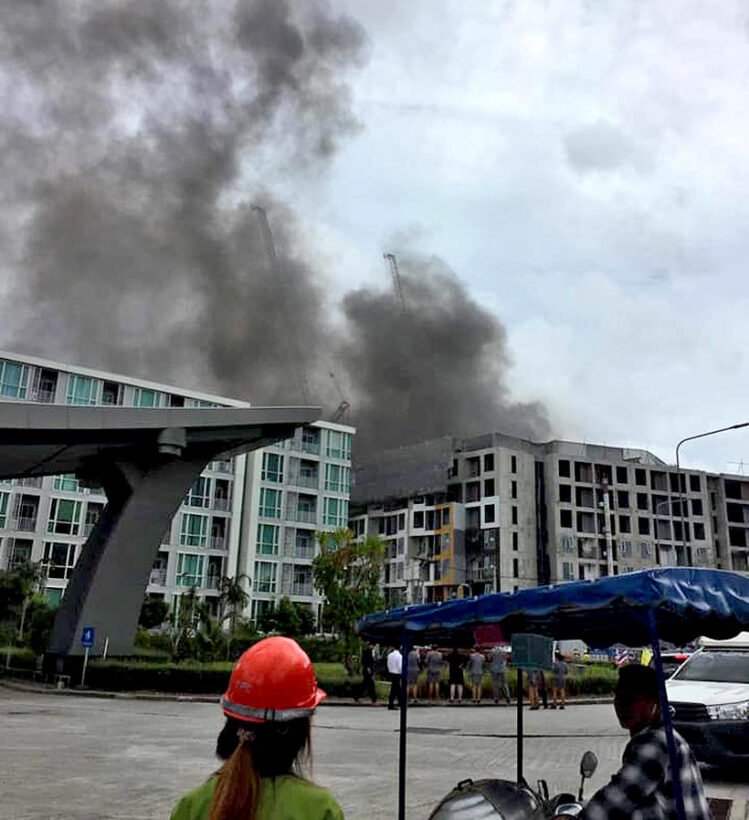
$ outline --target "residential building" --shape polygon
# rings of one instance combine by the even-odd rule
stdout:
[[[353,475],[351,527],[357,536],[378,535],[387,543],[383,586],[388,604],[427,602],[495,590],[510,591],[540,584],[592,578],[656,566],[720,567],[746,572],[749,553],[749,480],[682,468],[681,473],[648,451],[563,441],[537,443],[496,433],[463,439],[449,437],[381,453]]]
[[[320,605],[311,588],[311,561],[317,548],[314,532],[347,524],[351,437],[355,429],[339,424],[320,422],[297,431],[297,439],[230,459],[212,461],[194,484],[164,534],[151,570],[147,592],[171,603],[192,586],[213,612],[219,611],[219,579],[223,576],[241,577],[250,595],[262,602],[247,609],[255,613],[285,595],[316,608]],[[101,490],[84,487],[74,476],[17,478],[0,483],[0,569],[30,560],[41,562],[47,573],[46,594],[51,603],[59,603],[84,543],[107,501]],[[0,400],[94,406],[177,407],[248,407],[249,403],[115,374],[57,363],[24,355],[0,352]]]

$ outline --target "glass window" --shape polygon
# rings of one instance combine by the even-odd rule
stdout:
[[[277,564],[272,562],[260,561],[256,561],[254,567],[254,583],[253,587],[255,592],[276,593]]]
[[[26,365],[0,360],[0,396],[10,398],[23,399],[27,397],[28,377],[28,368]]]
[[[267,524],[258,524],[257,547],[257,552],[261,554],[272,555],[277,555],[279,547],[279,535],[280,529],[277,525]]]
[[[79,526],[81,506],[81,502],[71,500],[54,498],[51,502],[50,513],[47,528],[48,532],[62,534],[77,535],[79,531]]]
[[[204,556],[179,553],[178,557],[176,585],[182,587],[199,587],[203,585],[203,578]]]
[[[57,491],[66,492],[83,492],[83,488],[81,488],[74,474],[66,474],[64,475],[55,476],[53,482],[53,489]]]
[[[205,547],[206,543],[208,520],[207,516],[196,514],[183,514],[182,518],[180,538],[180,544],[184,546]]]
[[[562,536],[561,540],[562,546],[562,551],[565,553],[573,553],[574,549],[573,538],[570,536]]]
[[[162,394],[153,390],[142,388],[133,388],[133,406],[138,407],[160,407],[162,404]]]
[[[641,556],[642,559],[650,559],[652,556],[652,545],[648,542],[640,542],[640,546]]]
[[[49,605],[54,608],[60,605],[64,590],[60,588],[50,587],[45,587],[45,597]]]
[[[51,542],[45,542],[42,565],[46,572],[48,578],[59,579],[69,579],[75,563],[76,554],[76,545],[71,543]]]
[[[278,490],[266,488],[261,488],[260,493],[260,499],[259,516],[280,519],[281,517],[282,491]]]
[[[68,405],[96,405],[99,401],[99,395],[101,386],[101,382],[97,379],[89,377],[74,375],[69,375],[68,379],[67,394],[66,400]]]
[[[484,506],[484,519],[485,523],[493,523],[495,520],[495,509],[493,504],[489,504]]]
[[[749,684],[749,653],[741,652],[726,652],[709,650],[694,654],[677,673],[673,679],[682,680],[728,683]]]
[[[326,457],[350,460],[350,455],[351,437],[349,434],[332,430],[326,430]]]
[[[6,527],[7,511],[10,494],[8,493],[0,493],[0,529],[4,529]]]
[[[331,464],[326,464],[325,469],[325,489],[329,491],[345,493],[349,493],[350,489],[350,468],[343,465]]]
[[[261,476],[262,480],[275,483],[283,483],[283,456],[272,452],[264,452],[262,462],[262,471]]]
[[[574,565],[570,562],[563,562],[563,579],[567,581],[568,580],[574,580]]]
[[[335,527],[343,527],[347,526],[348,512],[348,501],[341,499],[327,497],[324,499],[323,522],[324,524]]]
[[[210,506],[210,479],[200,475],[195,481],[186,496],[185,503],[188,506],[206,508]]]

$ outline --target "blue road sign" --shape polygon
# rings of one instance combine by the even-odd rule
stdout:
[[[84,648],[90,648],[94,646],[95,631],[95,627],[84,627],[82,631],[81,643]]]

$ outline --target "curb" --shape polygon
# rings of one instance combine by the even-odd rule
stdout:
[[[137,692],[115,692],[74,688],[75,689],[58,689],[49,685],[37,684],[27,684],[13,680],[0,678],[0,687],[28,694],[52,695],[74,697],[88,697],[92,698],[155,701],[211,703],[220,703],[220,695]],[[387,701],[383,699],[374,704],[362,701],[357,703],[351,699],[329,698],[321,705],[327,707],[371,708],[387,708]],[[467,703],[459,704],[451,704],[441,701],[436,703],[423,701],[408,705],[410,709],[447,707],[454,708],[478,708],[496,705],[488,700],[480,704]],[[613,703],[613,698],[604,696],[599,698],[567,699],[568,706],[607,704]],[[508,709],[516,709],[516,703],[511,705],[497,704],[497,708]]]

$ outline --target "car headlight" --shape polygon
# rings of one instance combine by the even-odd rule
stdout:
[[[720,720],[744,720],[749,719],[749,701],[735,703],[707,706],[707,712],[711,719]]]

